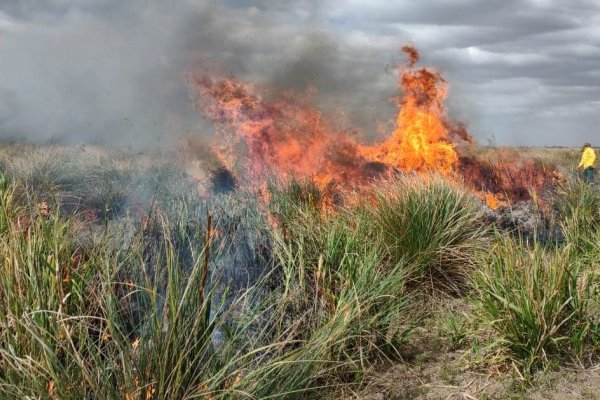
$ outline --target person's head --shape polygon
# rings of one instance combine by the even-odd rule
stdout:
[[[585,143],[582,148],[582,151],[586,149],[586,148],[590,148],[591,146],[591,144],[589,143]]]

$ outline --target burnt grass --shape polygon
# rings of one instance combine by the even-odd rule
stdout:
[[[253,299],[257,304],[273,296],[298,296],[281,301],[286,314],[276,320],[283,332],[291,333],[285,340],[312,343],[311,330],[318,331],[322,318],[335,318],[333,300],[343,292],[334,283],[345,272],[332,269],[336,262],[343,263],[349,255],[327,254],[328,241],[353,241],[343,236],[363,219],[327,219],[317,211],[332,194],[339,209],[346,207],[341,193],[324,193],[312,185],[295,181],[281,192],[272,187],[271,198],[278,207],[265,210],[231,171],[221,167],[208,172],[201,182],[171,154],[156,152],[143,154],[96,148],[5,146],[0,150],[0,166],[6,179],[17,184],[20,195],[33,209],[46,201],[51,213],[67,216],[86,226],[78,234],[78,255],[92,254],[97,240],[104,238],[116,250],[140,239],[142,264],[152,268],[170,261],[163,244],[167,243],[185,275],[193,273],[199,248],[211,252],[209,285],[198,289],[208,296],[214,285],[214,303],[222,303],[220,311],[235,303],[235,299],[258,284],[262,285]],[[425,274],[407,278],[405,313],[366,334],[384,350],[376,351],[360,341],[324,351],[334,359],[346,352],[358,351],[360,356],[350,361],[370,359],[360,371],[341,368],[327,374],[308,371],[309,378],[299,381],[297,391],[306,385],[304,396],[326,398],[399,399],[558,399],[595,398],[600,390],[600,373],[595,366],[600,328],[591,321],[583,352],[548,346],[548,360],[537,359],[526,367],[510,350],[506,338],[483,317],[477,299],[473,298],[468,277],[465,289],[454,291],[432,281],[446,279],[445,275]],[[583,268],[599,264],[592,247],[600,244],[595,236],[573,231],[578,209],[594,214],[568,195],[577,189],[571,163],[576,163],[577,152],[527,149],[528,155],[536,155],[535,170],[545,171],[543,166],[551,161],[564,176],[564,182],[554,186],[534,200],[523,181],[513,188],[511,205],[492,210],[474,196],[467,201],[476,205],[478,224],[486,228],[481,247],[465,271],[470,275],[482,268],[500,235],[534,252],[541,245],[549,254],[569,246],[579,248],[570,263],[585,259]],[[485,182],[465,182],[469,186],[500,194],[507,188],[491,162],[474,161],[477,156],[488,161],[494,156],[486,153],[463,158],[460,165],[474,176],[488,176]],[[293,292],[281,282],[290,278],[279,253],[282,249],[302,251],[307,274],[298,283],[315,289]],[[130,315],[126,325],[132,342],[145,324],[148,296],[122,293],[122,298],[128,298]],[[415,255],[403,252],[399,259],[433,265],[440,259],[461,263],[462,258],[417,246]],[[149,274],[161,294],[167,293],[167,270]],[[266,359],[302,350],[302,345],[289,345],[260,356]],[[250,332],[262,332],[262,324],[272,324],[275,320],[266,315],[250,324]],[[280,381],[293,372],[282,369],[256,376]],[[384,172],[385,166],[374,163],[365,166],[365,173],[375,176]],[[121,271],[117,281],[136,280],[137,271]],[[262,394],[254,384],[241,381],[239,389]],[[270,217],[278,224],[281,243],[274,241]],[[217,329],[213,335],[215,342],[224,341],[230,333]],[[377,335],[382,328],[390,335],[403,334],[388,342]],[[372,226],[364,232],[364,240],[375,240]],[[220,386],[237,388],[230,379]],[[425,257],[418,253],[423,248],[433,252]],[[316,391],[308,387],[321,385],[328,389]],[[274,330],[267,335],[272,340],[279,336]],[[279,398],[301,398],[302,394],[285,396]],[[326,279],[330,279],[331,291],[327,293]],[[299,262],[292,254],[287,263]],[[331,276],[321,275],[331,266]],[[169,219],[168,230],[160,223]],[[230,315],[226,319],[233,324],[236,318]],[[206,246],[209,226],[210,248]],[[274,383],[271,390],[282,389]],[[304,247],[295,247],[301,240]]]

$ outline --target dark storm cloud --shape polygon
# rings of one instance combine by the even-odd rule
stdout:
[[[155,143],[191,131],[199,133],[209,131],[193,109],[185,84],[186,73],[211,70],[250,81],[301,91],[312,85],[319,91],[318,101],[327,111],[345,110],[355,125],[371,133],[377,121],[392,120],[395,106],[388,100],[396,94],[396,77],[392,67],[403,59],[398,47],[410,41],[418,46],[423,54],[423,64],[435,64],[451,81],[450,107],[452,114],[467,121],[473,133],[482,140],[493,134],[500,144],[575,144],[596,139],[596,112],[600,95],[600,8],[596,1],[509,0],[505,1],[458,0],[388,1],[331,0],[323,1],[230,0],[219,2],[204,0],[130,0],[2,0],[0,10],[0,137],[32,141],[54,139],[74,142],[129,143]]]

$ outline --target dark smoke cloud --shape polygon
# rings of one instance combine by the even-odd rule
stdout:
[[[3,1],[0,11],[0,56],[4,62],[0,66],[0,138],[40,142],[51,140],[70,143],[143,144],[162,143],[187,132],[204,132],[209,130],[194,111],[185,86],[185,74],[210,69],[256,82],[274,85],[282,89],[304,90],[311,84],[322,93],[321,104],[344,108],[358,108],[356,121],[368,121],[368,109],[357,104],[373,95],[367,74],[370,67],[382,63],[349,62],[348,55],[332,35],[328,34],[319,21],[317,3],[261,1],[251,4],[239,0],[214,4],[208,1],[179,1],[172,4],[158,0],[129,2],[92,0],[84,2],[28,1]],[[375,94],[385,108],[390,109],[387,99],[389,90]],[[355,92],[354,99],[348,101],[347,90]]]
[[[251,81],[303,92],[310,84],[318,90],[318,102],[328,111],[346,110],[352,124],[372,134],[377,121],[386,122],[394,117],[394,105],[390,100],[396,93],[396,77],[392,67],[401,60],[400,46],[411,41],[421,49],[424,64],[436,64],[451,82],[450,105],[452,114],[466,120],[475,136],[482,140],[493,134],[500,144],[574,145],[595,139],[596,111],[600,90],[600,40],[598,2],[590,1],[509,0],[502,2],[463,0],[383,1],[336,0],[314,1],[179,0],[170,2],[159,0],[0,0],[0,138],[20,141],[151,145],[165,143],[187,133],[206,134],[211,130],[194,110],[185,82],[186,73],[211,70]]]

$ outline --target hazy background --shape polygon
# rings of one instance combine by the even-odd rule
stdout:
[[[394,105],[388,100],[396,94],[396,75],[391,67],[403,59],[399,49],[405,43],[414,43],[421,51],[424,65],[435,65],[451,83],[449,104],[452,116],[467,123],[472,134],[481,142],[511,145],[579,145],[586,140],[600,145],[600,11],[600,2],[579,0],[436,0],[404,1],[374,0],[263,1],[143,0],[0,0],[0,138],[20,141],[151,145],[164,143],[186,133],[205,134],[211,130],[194,110],[185,82],[186,74],[213,67],[244,80],[302,90],[310,83],[319,90],[319,102],[332,111],[339,107],[348,112],[355,125],[367,132],[374,131],[375,121],[388,122],[394,115]]]

